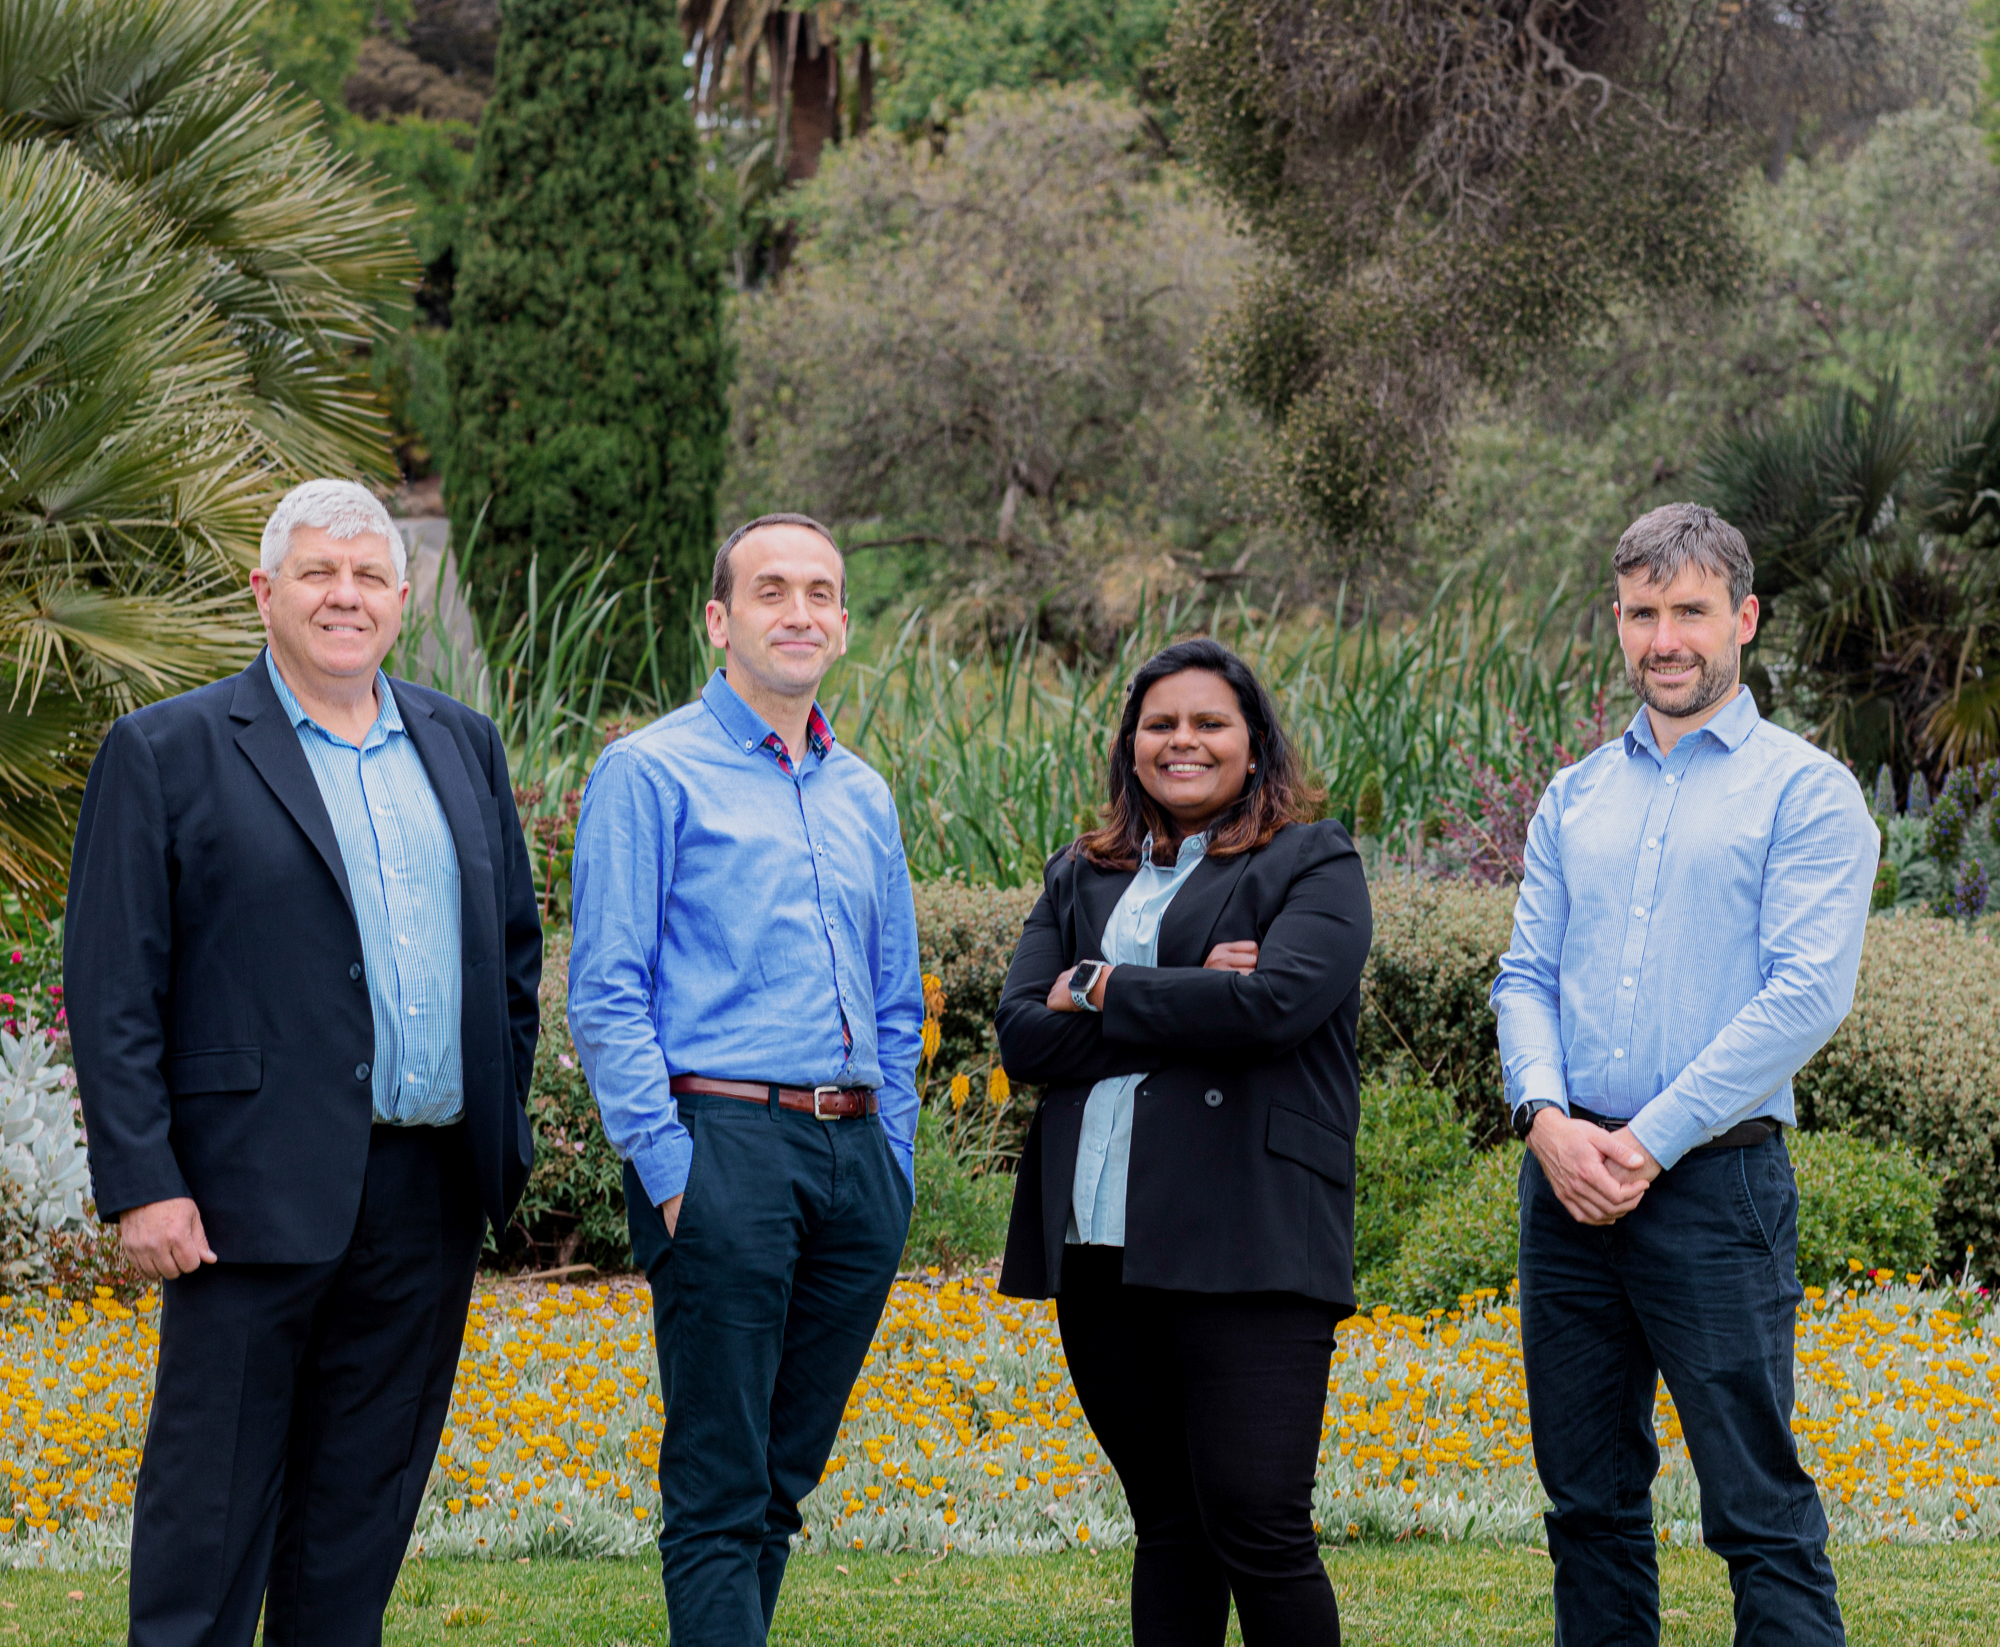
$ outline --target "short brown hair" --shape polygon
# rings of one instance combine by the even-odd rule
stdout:
[[[1240,796],[1210,825],[1207,856],[1219,859],[1264,848],[1287,823],[1314,821],[1323,792],[1302,775],[1269,694],[1244,662],[1217,641],[1204,637],[1171,644],[1142,666],[1131,683],[1107,764],[1107,799],[1100,827],[1077,840],[1074,850],[1100,869],[1137,870],[1145,836],[1153,835],[1156,856],[1177,836],[1170,819],[1146,791],[1138,778],[1134,748],[1137,725],[1147,692],[1159,681],[1191,669],[1216,674],[1232,688],[1250,733],[1250,758],[1256,767]]]
[[[812,517],[798,513],[772,513],[758,517],[736,528],[721,545],[715,557],[711,590],[712,599],[726,608],[730,606],[733,594],[733,571],[731,560],[733,550],[745,537],[762,528],[783,525],[805,527],[823,537],[834,550],[842,568],[840,599],[843,610],[846,604],[845,564],[844,555],[829,528]]]
[[[1642,573],[1653,583],[1663,587],[1690,566],[1725,578],[1732,609],[1740,609],[1753,587],[1754,565],[1742,533],[1711,509],[1691,502],[1661,505],[1633,522],[1620,538],[1612,559],[1614,577]]]

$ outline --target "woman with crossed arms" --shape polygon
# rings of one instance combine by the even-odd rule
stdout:
[[[1264,688],[1227,648],[1205,638],[1169,646],[1136,673],[1111,751],[1104,825],[1054,856],[1010,969],[995,1025],[1009,1075],[1047,1088],[1021,1160],[1000,1292],[1055,1300],[1067,1364],[1087,1418],[1123,1483],[1138,1531],[1132,1606],[1136,1647],[1221,1647],[1233,1595],[1246,1647],[1338,1647],[1339,1613],[1313,1534],[1311,1499],[1336,1324],[1351,1312],[1358,988],[1373,922],[1356,850],[1340,823],[1320,820]]]

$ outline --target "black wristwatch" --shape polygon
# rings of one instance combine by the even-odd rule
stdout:
[[[1562,1108],[1560,1104],[1545,1099],[1525,1102],[1514,1110],[1512,1116],[1512,1126],[1516,1136],[1525,1141],[1529,1136],[1537,1114],[1544,1110]]]
[[[1080,962],[1072,972],[1069,988],[1072,1002],[1077,1010],[1097,1012],[1102,1009],[1091,1004],[1089,996],[1101,976],[1107,969],[1107,963],[1101,960],[1093,959]]]

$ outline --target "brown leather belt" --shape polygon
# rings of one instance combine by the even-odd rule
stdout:
[[[775,1091],[780,1108],[811,1114],[822,1121],[875,1115],[878,1107],[875,1090],[866,1088],[845,1088],[829,1085],[805,1088],[708,1078],[690,1074],[671,1077],[670,1090],[674,1096],[697,1095],[721,1096],[768,1105]]]
[[[1758,1117],[1740,1122],[1720,1135],[1692,1147],[1697,1150],[1753,1147],[1764,1142],[1781,1130],[1781,1123],[1767,1117]],[[1628,1125],[1627,1121],[1603,1116],[1572,1104],[1570,1112],[1573,1118],[1585,1120],[1606,1130],[1615,1131]]]

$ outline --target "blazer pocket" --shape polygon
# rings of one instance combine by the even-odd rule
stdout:
[[[1353,1178],[1353,1143],[1345,1134],[1304,1113],[1281,1107],[1270,1109],[1266,1143],[1267,1151],[1300,1164],[1339,1187],[1349,1187]]]
[[[211,1049],[170,1055],[165,1064],[169,1094],[176,1096],[213,1093],[252,1093],[262,1085],[262,1053],[257,1047]]]

